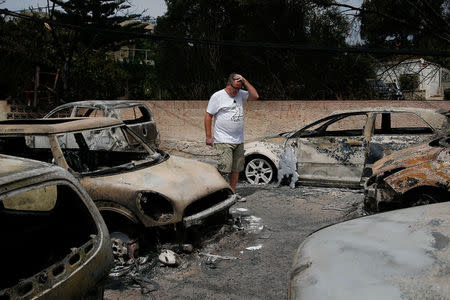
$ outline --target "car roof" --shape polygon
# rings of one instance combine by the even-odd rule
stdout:
[[[67,174],[63,177],[72,176],[64,170],[61,167],[47,163],[39,161],[23,158],[0,154],[0,187],[23,179],[33,177],[38,178],[44,174],[55,173],[59,173],[61,172]],[[8,191],[8,189],[0,188],[0,193]]]
[[[125,124],[121,121],[115,118],[99,117],[97,118],[59,118],[39,119],[17,120],[12,120],[0,121],[0,135],[7,135],[36,134],[42,135],[60,133],[90,129],[96,129],[111,126],[123,125]]]
[[[398,107],[383,106],[379,107],[370,107],[357,109],[343,110],[338,110],[329,115],[345,114],[348,113],[372,112],[380,112],[378,113],[387,112],[407,112],[421,114],[432,113],[446,115],[444,114],[449,112],[441,109],[414,108],[416,107]]]
[[[86,100],[82,101],[79,101],[67,103],[59,106],[52,110],[52,111],[56,109],[61,109],[65,107],[82,106],[88,106],[105,108],[112,109],[123,108],[137,106],[145,106],[145,104],[141,102],[136,101],[112,100]]]
[[[439,129],[443,127],[447,129],[448,123],[448,116],[449,112],[448,110],[438,109],[415,108],[413,107],[396,107],[383,106],[379,107],[372,107],[356,109],[346,110],[339,110],[332,113],[323,119],[332,118],[333,116],[350,114],[367,113],[373,112],[374,113],[412,113],[420,116],[426,122],[435,129]]]

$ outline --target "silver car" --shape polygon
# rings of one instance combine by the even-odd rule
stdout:
[[[362,186],[365,177],[370,176],[371,166],[375,161],[394,151],[420,144],[448,131],[449,125],[449,113],[439,110],[412,108],[402,108],[382,107],[343,111],[339,111],[303,127],[297,130],[263,138],[245,143],[245,177],[251,184],[266,184],[276,179],[280,182],[284,175],[293,177],[292,186],[297,180],[304,183],[325,184],[352,186]]]

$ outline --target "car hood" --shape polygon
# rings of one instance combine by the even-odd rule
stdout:
[[[393,153],[377,161],[373,166],[373,175],[381,174],[391,170],[402,168],[406,168],[414,166],[419,165],[428,161],[435,159],[443,149],[442,147],[432,147],[427,143],[418,146],[404,149]]]
[[[146,191],[158,193],[176,202],[180,205],[187,205],[197,199],[222,189],[230,189],[230,187],[214,166],[190,159],[175,156],[171,156],[170,158],[156,165],[119,173],[114,175],[85,177],[81,179],[82,183],[90,193],[96,196],[91,198],[98,199],[105,198],[100,195],[95,195],[99,189],[108,194],[106,198],[111,199],[117,198],[121,193],[126,192],[136,193],[138,191]]]
[[[277,144],[283,144],[286,139],[286,136],[284,136],[290,132],[286,132],[288,133],[282,133],[274,135],[259,137],[251,139],[245,141],[246,144],[248,144],[256,142],[265,142]]]
[[[291,273],[289,288],[289,299],[363,299],[368,297],[372,299],[406,299],[447,298],[450,293],[448,282],[448,272],[444,271],[448,268],[450,249],[447,244],[450,233],[450,202],[428,205],[382,213],[345,222],[325,228],[314,233],[305,240],[297,251]]]

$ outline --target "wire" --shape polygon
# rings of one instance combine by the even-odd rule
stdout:
[[[450,57],[450,51],[439,51],[423,50],[401,49],[367,48],[361,47],[347,47],[343,48],[293,44],[291,43],[268,43],[244,41],[220,40],[213,40],[188,37],[181,37],[165,35],[157,35],[121,30],[117,30],[102,28],[84,26],[58,22],[51,20],[45,20],[13,12],[6,9],[0,9],[0,14],[2,14],[29,20],[40,23],[45,22],[55,27],[59,26],[65,28],[82,31],[90,31],[100,33],[104,33],[130,36],[157,41],[163,41],[181,43],[186,43],[189,45],[213,45],[227,47],[240,47],[251,48],[274,49],[297,50],[295,51],[314,52],[343,53],[343,54],[354,53],[377,54],[412,55],[425,56]]]

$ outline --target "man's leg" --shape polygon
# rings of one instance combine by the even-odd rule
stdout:
[[[236,193],[236,187],[238,180],[239,176],[239,172],[233,172],[229,173],[229,179],[230,185],[234,193]]]
[[[244,145],[242,144],[236,144],[238,145],[233,145],[233,161],[232,165],[231,172],[229,175],[230,183],[230,185],[235,193],[236,193],[236,187],[239,177],[240,172],[242,172],[244,168]]]

